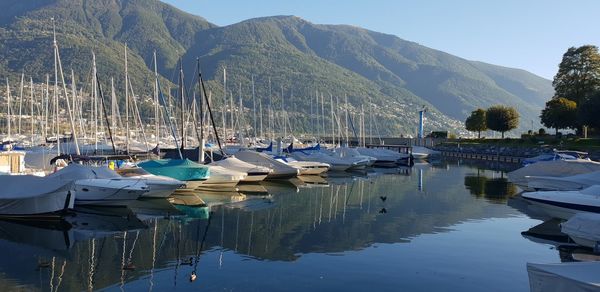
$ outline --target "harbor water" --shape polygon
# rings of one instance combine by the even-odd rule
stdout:
[[[573,260],[573,254],[559,248],[553,241],[532,232],[544,219],[529,213],[527,207],[518,197],[519,189],[507,182],[505,172],[512,170],[510,165],[483,164],[458,160],[444,160],[432,163],[419,163],[410,168],[370,170],[366,172],[330,174],[326,177],[312,177],[242,186],[239,192],[188,193],[177,195],[173,202],[190,204],[174,206],[164,200],[140,201],[128,208],[95,208],[81,209],[59,222],[28,222],[0,221],[0,290],[71,291],[93,290],[122,291],[481,291],[529,291],[526,262],[553,263]],[[208,206],[196,206],[199,197]]]

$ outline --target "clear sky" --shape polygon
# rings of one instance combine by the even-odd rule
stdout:
[[[505,66],[525,69],[548,79],[552,79],[563,54],[568,47],[586,44],[600,45],[600,1],[592,0],[454,0],[313,0],[162,0],[187,12],[202,16],[212,23],[222,26],[257,17],[277,15],[295,15],[317,24],[349,24],[380,32],[387,33],[465,58]]]

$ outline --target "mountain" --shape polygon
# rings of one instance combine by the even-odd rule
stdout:
[[[428,108],[426,130],[460,128],[465,117],[476,108],[499,104],[516,106],[524,121],[537,120],[542,106],[553,95],[552,82],[525,71],[467,60],[390,35],[346,25],[318,25],[293,16],[278,16],[253,19],[227,26],[219,27],[203,19],[154,0],[5,0],[0,5],[4,12],[0,17],[0,74],[14,77],[22,71],[43,82],[45,74],[52,74],[52,17],[56,18],[56,26],[64,67],[84,76],[91,69],[90,53],[93,49],[97,56],[101,78],[115,77],[119,89],[122,82],[125,42],[129,48],[130,72],[133,84],[141,92],[148,92],[153,68],[152,54],[157,50],[159,74],[175,83],[178,57],[182,56],[188,83],[192,80],[196,59],[200,60],[203,77],[210,80],[209,85],[216,108],[223,106],[223,68],[227,68],[228,97],[243,96],[247,108],[253,108],[251,96],[253,78],[257,100],[265,107],[270,104],[276,109],[286,108],[293,131],[313,133],[323,131],[322,127],[315,127],[317,107],[315,94],[323,101],[327,122],[333,99],[340,120],[346,109],[344,105],[346,95],[349,103],[348,110],[357,128],[360,110],[365,111],[365,125],[373,121],[374,134],[389,135],[414,134],[417,122],[417,110],[424,106]],[[522,122],[521,131],[529,128],[530,122]],[[86,82],[86,77],[78,77],[80,82]],[[328,123],[323,130],[331,131]]]

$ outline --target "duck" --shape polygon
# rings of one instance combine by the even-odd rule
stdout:
[[[385,202],[387,200],[387,196],[380,196],[381,201]]]

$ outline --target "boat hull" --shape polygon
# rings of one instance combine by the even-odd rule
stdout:
[[[115,206],[120,206],[125,205],[129,202],[137,199],[144,194],[148,192],[148,187],[142,180],[136,181],[132,181],[116,179],[84,179],[75,181],[74,186],[74,190],[76,194],[75,203],[77,205],[92,205]]]
[[[4,218],[39,217],[59,217],[61,212],[74,208],[75,193],[65,188],[34,197],[19,199],[18,200],[12,199],[0,199],[0,206],[3,206],[0,217]]]

